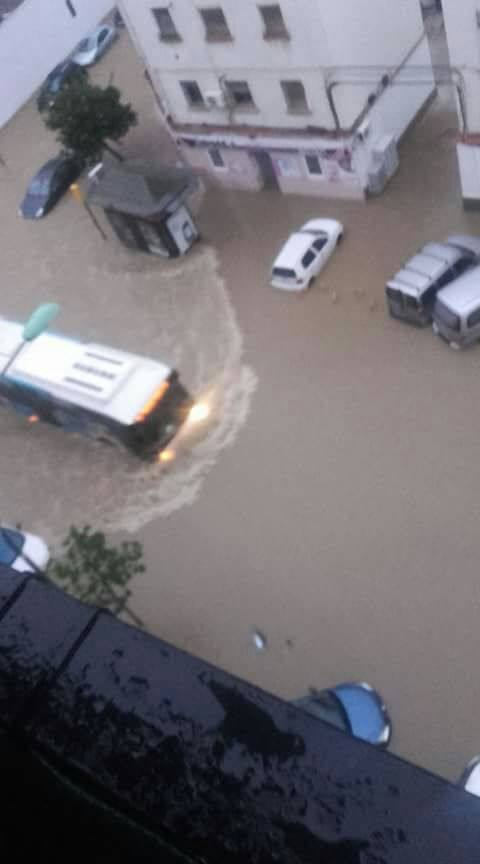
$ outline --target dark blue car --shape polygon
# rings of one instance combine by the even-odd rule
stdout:
[[[69,187],[79,176],[84,166],[81,160],[72,155],[61,155],[45,163],[30,182],[25,196],[20,206],[20,214],[27,219],[39,219],[48,213],[58,201]]]
[[[73,60],[69,59],[57,65],[48,75],[40,89],[37,99],[37,104],[39,111],[44,111],[52,105],[59,92],[68,84],[80,79],[84,79],[87,74],[86,70],[78,65]]]

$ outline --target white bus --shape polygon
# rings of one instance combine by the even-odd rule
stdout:
[[[88,344],[46,332],[25,345],[5,374],[1,372],[22,340],[23,325],[0,318],[0,403],[8,405],[27,417],[30,422],[41,420],[110,444],[120,444],[143,459],[156,460],[189,415],[193,401],[179,379],[178,373],[161,362],[96,344]]]

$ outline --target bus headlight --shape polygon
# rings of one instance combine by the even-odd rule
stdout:
[[[171,462],[175,459],[176,455],[174,450],[169,449],[165,449],[160,452],[157,458],[157,461],[164,464]]]
[[[197,423],[205,421],[210,415],[210,410],[208,406],[205,402],[200,402],[193,405],[189,413],[189,420],[193,423]]]

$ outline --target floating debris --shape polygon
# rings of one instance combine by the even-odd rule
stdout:
[[[260,653],[266,650],[267,644],[267,640],[265,636],[261,632],[257,630],[253,630],[251,635],[252,641],[256,651]]]

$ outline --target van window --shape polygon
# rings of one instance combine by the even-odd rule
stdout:
[[[454,313],[438,299],[436,300],[434,312],[434,317],[451,329],[456,331],[460,330],[460,317]]]
[[[470,314],[467,320],[467,326],[469,327],[473,327],[479,324],[480,322],[480,308]]]
[[[308,268],[315,258],[315,254],[311,251],[313,250],[308,250],[303,257],[301,261],[302,265],[305,269]]]
[[[274,267],[272,272],[273,276],[286,279],[296,279],[296,275],[295,271],[290,269],[278,267]]]
[[[389,298],[390,299],[396,302],[401,302],[402,298],[402,294],[399,290],[387,285],[386,288],[386,293]]]
[[[405,294],[404,299],[405,308],[417,311],[420,306],[419,300],[411,295]]]

